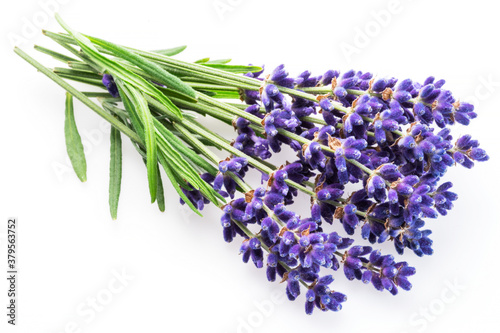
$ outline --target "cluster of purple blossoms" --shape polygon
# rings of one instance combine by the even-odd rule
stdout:
[[[466,125],[477,116],[472,105],[455,100],[450,91],[443,88],[444,82],[431,77],[420,83],[407,79],[402,81],[392,78],[374,78],[372,73],[327,71],[324,75],[315,77],[307,71],[293,79],[281,64],[268,76],[261,78],[262,72],[245,75],[262,81],[261,90],[244,90],[240,96],[248,105],[245,112],[260,120],[260,124],[240,116],[232,122],[238,134],[231,145],[242,153],[219,162],[219,173],[215,176],[207,174],[201,176],[222,195],[232,199],[222,210],[221,224],[225,241],[232,242],[238,234],[244,239],[240,250],[244,262],[252,261],[257,268],[265,268],[268,281],[275,281],[278,275],[286,285],[286,295],[294,301],[305,287],[305,311],[310,315],[315,307],[323,311],[340,311],[347,296],[330,288],[333,276],[322,271],[341,270],[348,279],[371,283],[378,291],[386,290],[394,295],[400,290],[411,290],[409,278],[416,270],[405,262],[397,262],[391,254],[384,255],[370,246],[354,245],[353,234],[359,233],[362,239],[372,244],[392,241],[398,255],[409,249],[418,256],[432,255],[431,229],[424,229],[424,219],[433,219],[448,212],[458,196],[450,190],[452,183],[441,181],[448,168],[458,163],[470,169],[476,161],[487,161],[489,155],[467,134],[454,141],[449,127],[455,123]],[[296,152],[297,158],[268,172],[261,169],[263,184],[250,191],[244,191],[238,184],[252,167],[248,164],[248,157],[264,163],[274,154],[281,151],[284,146]],[[300,216],[291,207],[300,191],[311,197],[310,215]],[[200,210],[207,201],[200,192],[182,190]],[[358,190],[347,192],[347,184],[358,184]],[[326,232],[324,222],[339,229]],[[235,199],[238,190],[245,195]]]

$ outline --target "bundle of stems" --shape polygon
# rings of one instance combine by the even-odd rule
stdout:
[[[339,310],[346,297],[327,288],[333,279],[330,275],[319,277],[319,267],[338,269],[341,263],[346,277],[372,283],[378,289],[397,293],[398,287],[409,291],[411,285],[406,278],[416,271],[405,262],[395,262],[393,255],[384,255],[368,246],[353,245],[353,239],[339,236],[337,232],[325,233],[321,224],[338,218],[350,236],[360,225],[362,236],[372,243],[392,240],[399,254],[407,247],[419,255],[432,254],[430,230],[422,230],[424,217],[433,218],[448,211],[457,196],[449,191],[450,183],[436,184],[448,166],[457,162],[470,168],[473,159],[480,161],[487,160],[487,155],[470,136],[463,136],[453,146],[447,127],[455,122],[466,123],[476,115],[468,104],[457,102],[441,89],[443,82],[429,79],[422,85],[402,81],[396,89],[394,79],[373,79],[371,74],[351,71],[341,76],[335,70],[315,79],[305,72],[292,80],[281,65],[270,75],[259,78],[264,68],[229,64],[230,59],[212,60],[206,58],[190,63],[172,57],[184,50],[185,46],[149,52],[122,46],[74,31],[56,15],[58,21],[67,33],[42,32],[66,50],[66,54],[39,46],[34,48],[62,62],[66,67],[47,68],[17,47],[15,52],[66,91],[66,115],[65,130],[67,151],[76,174],[82,181],[86,181],[86,162],[73,111],[73,98],[77,99],[111,124],[109,201],[111,216],[116,220],[122,173],[122,134],[129,138],[146,165],[151,202],[156,202],[161,211],[165,211],[165,199],[160,167],[164,172],[183,202],[198,214],[209,201],[221,209],[224,239],[231,242],[237,233],[244,238],[241,250],[245,262],[251,258],[257,267],[264,267],[263,250],[267,252],[267,276],[272,282],[278,273],[287,283],[286,293],[292,301],[300,292],[299,283],[306,287],[306,312],[310,314],[315,306],[323,310]],[[238,130],[238,137],[232,141],[203,125],[201,119],[208,116]],[[285,207],[291,204],[299,191],[311,198],[311,217],[303,218]],[[278,154],[284,144],[297,151],[298,161],[275,166],[267,160],[273,152]],[[253,187],[244,177],[249,168],[259,171],[268,186]],[[362,182],[362,189],[344,197],[344,184]],[[80,91],[67,81],[83,83],[104,90],[100,91]],[[225,151],[228,158],[222,161],[209,147]],[[432,122],[445,129],[436,134],[430,128]],[[240,192],[243,197],[234,200],[235,192]]]

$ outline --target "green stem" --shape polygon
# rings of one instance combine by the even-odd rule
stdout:
[[[229,104],[225,103],[201,93],[199,93],[199,100],[211,105],[215,106],[233,115],[233,116],[237,116],[246,119],[255,124],[261,125],[262,119],[249,113],[244,111]]]
[[[207,131],[200,129],[194,121],[186,119],[182,124],[187,128],[212,142],[216,145],[227,151],[235,156],[242,157],[246,158],[249,164],[257,169],[270,175],[275,171],[262,163],[256,159],[244,153],[218,138],[213,134]],[[284,180],[288,185],[293,187],[300,191],[309,195],[314,198],[316,198],[315,192],[308,189],[302,185],[288,179]]]
[[[208,103],[216,106],[237,116],[242,117],[250,121],[256,125],[259,126],[257,131],[259,132],[263,130],[262,124],[261,123],[263,120],[244,111],[226,103],[221,102],[215,99],[209,97],[203,94],[199,94],[200,101],[204,101]],[[278,129],[279,133],[287,137],[297,141],[302,144],[311,144],[313,141],[307,139],[294,133],[288,131],[283,129]],[[373,170],[352,159],[345,159],[350,163],[358,167],[370,176],[374,174]],[[336,151],[320,143],[322,150],[330,153],[334,153]]]

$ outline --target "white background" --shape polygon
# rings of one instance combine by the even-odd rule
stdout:
[[[253,1],[247,0],[163,1],[99,1],[53,0],[50,7],[42,5],[50,0],[3,1],[0,10],[2,56],[0,141],[2,155],[0,165],[0,268],[6,272],[5,229],[7,217],[16,216],[19,222],[19,268],[18,325],[14,328],[6,324],[7,285],[3,272],[0,285],[0,330],[11,332],[304,332],[385,332],[389,333],[497,331],[499,324],[498,252],[499,222],[498,139],[500,83],[499,12],[492,1],[315,1]],[[448,80],[446,85],[461,100],[475,101],[478,117],[470,127],[456,126],[454,135],[472,133],[489,153],[492,159],[468,171],[460,166],[451,169],[445,179],[454,181],[459,200],[450,215],[428,222],[433,232],[435,255],[421,259],[409,253],[404,258],[417,268],[412,290],[394,297],[357,281],[349,282],[338,271],[333,287],[349,295],[342,312],[304,315],[304,296],[292,303],[284,298],[284,284],[266,282],[264,271],[242,263],[238,253],[239,243],[227,244],[222,239],[218,210],[210,207],[202,220],[178,205],[178,197],[170,186],[166,186],[167,212],[161,213],[150,203],[144,166],[129,143],[124,141],[123,178],[118,221],[111,221],[108,210],[109,129],[101,130],[102,120],[83,105],[76,103],[76,120],[87,147],[88,181],[81,184],[69,167],[63,137],[64,91],[13,54],[11,39],[20,37],[19,46],[51,67],[58,64],[32,49],[33,43],[58,48],[40,33],[38,28],[60,31],[53,18],[46,15],[55,6],[65,20],[76,30],[138,48],[157,49],[189,44],[181,59],[233,58],[235,63],[274,66],[284,62],[293,76],[308,68],[316,76],[331,68],[344,71],[353,68],[385,76],[423,80],[430,75]],[[90,307],[91,298],[98,298],[98,312]],[[114,277],[124,272],[128,277],[124,283]],[[392,245],[381,247],[393,253]]]

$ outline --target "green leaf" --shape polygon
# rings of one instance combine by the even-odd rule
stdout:
[[[165,211],[165,199],[163,185],[161,176],[158,165],[157,166],[158,170],[157,171],[158,175],[157,192],[157,204],[160,211],[163,212]]]
[[[112,114],[119,116],[122,121],[122,122],[127,123],[128,116],[128,112],[115,106],[115,103],[101,99],[101,104],[104,109]]]
[[[218,82],[222,84],[243,84],[239,87],[246,89],[242,85],[256,87],[260,86],[261,82],[253,78],[242,76],[200,64],[190,63],[156,53],[139,50],[128,47],[128,49],[141,56],[157,63],[163,67],[168,67],[168,71],[177,71],[179,75],[188,76],[195,73],[199,75],[208,75],[213,78],[212,82]],[[62,40],[66,43],[72,43],[72,40],[63,34],[50,33],[46,31],[44,33],[51,38],[55,40]],[[288,88],[280,87],[281,90],[289,92]]]
[[[51,56],[55,59],[64,62],[75,61],[77,60],[73,58],[57,52],[51,50],[43,47],[41,46],[36,45],[35,44],[34,49],[38,51],[46,54]]]
[[[152,51],[152,52],[160,54],[167,56],[173,56],[178,54],[185,50],[187,46],[186,45],[182,45],[177,47],[166,49]]]
[[[151,200],[153,203],[156,199],[158,178],[157,169],[158,171],[157,164],[158,163],[157,156],[156,134],[152,116],[148,107],[148,103],[140,91],[117,80],[117,84],[129,99],[130,103],[128,107],[132,106],[139,119],[140,122],[144,129],[143,133],[145,146],[146,146],[147,158],[147,171]]]
[[[148,74],[154,77],[155,81],[164,85],[171,89],[178,91],[193,98],[196,98],[196,92],[189,86],[184,83],[176,76],[171,74],[155,63],[145,58],[134,53],[126,48],[110,42],[97,38],[87,36],[90,40],[92,42],[111,52],[116,56],[130,62],[141,69]]]
[[[232,59],[218,59],[216,60],[211,60],[206,62],[206,64],[225,64],[229,63]]]
[[[219,99],[235,99],[240,100],[241,98],[239,92],[229,91],[215,91],[215,95],[212,95],[211,97]],[[214,91],[211,92],[214,93]]]
[[[197,90],[200,92],[210,97],[216,98],[214,97],[218,94],[216,93],[211,91],[203,90]]]
[[[110,170],[109,193],[109,202],[110,212],[113,219],[117,219],[117,211],[121,187],[122,169],[122,145],[120,131],[113,127],[111,127],[110,140]]]
[[[195,103],[197,102],[197,99],[192,98],[175,90],[159,86],[158,88],[164,95],[168,97],[168,98],[173,97]],[[180,110],[177,112],[181,112]]]
[[[113,99],[113,98],[108,92],[104,92],[82,91],[82,94],[90,98],[102,98],[107,100],[109,99]]]
[[[168,98],[167,98],[169,101],[168,105],[167,105],[160,103],[153,98],[145,94],[143,95],[148,103],[154,107],[161,110],[161,113],[168,115],[173,119],[176,121],[182,121],[182,119],[178,117],[178,114],[182,114],[182,113],[178,107]]]
[[[60,73],[53,72],[55,74],[62,78],[67,79],[74,81],[91,85],[99,87],[103,87],[102,84],[102,82],[103,81],[90,78],[79,76],[71,75]]]
[[[195,63],[202,64],[206,63],[211,59],[208,57],[200,59],[196,61],[195,62]]]
[[[196,99],[178,91],[164,87],[165,86],[155,86],[155,89],[156,88],[162,92],[166,97],[175,97],[192,102],[197,102],[197,99]],[[138,75],[146,79],[151,81],[155,81],[155,78],[153,76],[146,73],[142,70],[128,63],[121,63],[125,68]],[[71,67],[72,63],[69,63],[70,67]]]
[[[231,65],[215,63],[205,63],[202,65],[209,67],[216,69],[217,69],[236,74],[243,74],[251,72],[258,72],[262,70],[262,68],[258,66],[251,66]]]
[[[225,199],[202,179],[193,167],[188,163],[185,160],[175,148],[163,137],[157,128],[158,138],[158,144],[174,174],[178,179],[177,184],[188,183],[192,187],[201,191],[206,198],[218,206],[218,199],[223,200]]]
[[[168,107],[171,103],[169,99],[163,94],[152,84],[140,76],[127,69],[122,65],[116,62],[111,60],[99,53],[95,46],[91,43],[89,39],[85,37],[81,34],[73,30],[63,22],[61,18],[56,13],[55,17],[63,28],[73,37],[87,57],[91,58],[91,61],[108,71],[113,75],[115,79],[119,78],[149,95],[156,98]],[[182,113],[179,112],[178,117],[182,118]]]
[[[87,181],[86,180],[86,162],[83,145],[75,122],[73,108],[73,99],[71,94],[66,93],[65,123],[65,136],[67,152],[74,170],[79,179],[83,182]]]
[[[62,74],[70,76],[75,76],[85,78],[90,78],[96,80],[98,80],[102,82],[102,76],[98,74],[92,72],[73,69],[64,68],[58,67],[53,68],[54,73],[55,73],[59,75]]]
[[[88,71],[96,73],[95,72],[95,70],[89,65],[85,63],[77,61],[70,61],[67,63],[69,67],[73,69],[85,71],[90,72]]]
[[[156,127],[165,139],[169,141],[170,144],[174,146],[177,151],[183,155],[189,161],[200,167],[207,172],[216,175],[218,171],[214,166],[198,155],[189,147],[181,140],[173,134],[170,130],[165,127],[156,119],[154,121]]]
[[[194,212],[200,216],[202,216],[201,212],[200,212],[186,196],[182,191],[177,181],[173,172],[162,153],[160,153],[158,157],[160,162],[164,169],[172,185],[178,194],[182,199]]]
[[[199,188],[198,184],[202,181],[196,172],[182,157],[158,131],[158,144],[161,149],[160,150],[164,153],[165,157],[168,161],[171,168],[173,168],[176,174],[181,174],[183,179],[188,182],[194,187]]]
[[[141,142],[144,142],[145,138],[144,137],[144,128],[136,111],[132,103],[123,89],[121,84],[118,80],[117,88],[118,86],[119,93],[124,105],[125,109],[127,112],[129,116],[130,121],[136,133],[137,133],[141,140]]]

